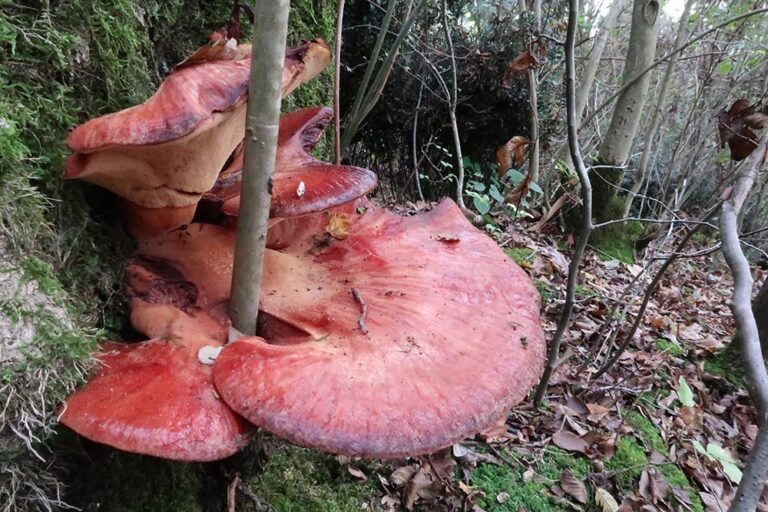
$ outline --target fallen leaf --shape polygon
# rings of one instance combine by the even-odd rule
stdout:
[[[332,214],[329,219],[328,223],[325,230],[330,236],[339,240],[342,240],[348,237],[351,225],[351,222],[347,214]]]
[[[678,397],[682,405],[688,407],[692,407],[695,405],[694,396],[692,391],[684,377],[681,375],[678,380],[678,387],[677,391]]]
[[[567,451],[576,452],[587,454],[590,445],[580,437],[568,431],[560,431],[552,435],[552,440],[555,445]]]
[[[603,512],[618,512],[619,506],[615,499],[608,491],[601,487],[597,487],[595,490],[595,501],[598,506],[600,506]]]
[[[368,477],[360,470],[351,466],[348,466],[347,469],[350,474],[355,477],[364,481],[368,481]]]
[[[389,479],[392,484],[398,487],[400,487],[404,485],[415,475],[419,468],[417,464],[412,464],[404,466],[397,469],[391,474]]]
[[[610,409],[605,407],[598,404],[586,404],[589,411],[588,420],[596,423],[600,421],[604,416],[610,412]]]
[[[583,482],[575,477],[568,469],[562,471],[560,478],[560,487],[569,495],[579,502],[585,504],[588,500],[588,496],[587,491]]]
[[[502,492],[498,494],[497,493],[496,500],[498,503],[502,504],[509,500],[510,496],[508,492]]]

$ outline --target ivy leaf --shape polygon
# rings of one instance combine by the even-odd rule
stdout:
[[[515,169],[509,169],[505,175],[512,183],[516,185],[520,183],[525,179],[525,175],[524,175],[519,171]]]
[[[678,382],[678,397],[683,406],[690,407],[695,406],[694,396],[692,391],[688,384],[683,376],[680,376]]]
[[[490,203],[488,200],[487,196],[474,196],[473,199],[473,203],[475,208],[479,214],[483,215],[487,214],[490,210]]]
[[[491,184],[489,192],[492,198],[502,204],[506,201],[505,200],[503,196],[498,189],[495,184]]]

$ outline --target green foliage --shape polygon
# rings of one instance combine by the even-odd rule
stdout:
[[[657,338],[654,343],[655,347],[660,351],[665,352],[673,356],[680,357],[684,356],[686,352],[679,344],[663,338]]]
[[[606,464],[606,469],[613,472],[617,483],[622,491],[629,492],[634,488],[643,470],[649,463],[645,451],[636,438],[628,436],[622,436],[617,443],[615,454]]]
[[[260,498],[274,507],[277,512],[356,512],[361,510],[376,493],[377,479],[374,472],[381,466],[375,462],[356,462],[351,465],[362,470],[369,478],[365,482],[352,476],[344,465],[340,464],[334,456],[308,449],[284,444],[271,453],[262,472],[250,481],[250,486]]]

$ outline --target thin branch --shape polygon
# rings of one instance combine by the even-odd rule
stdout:
[[[581,184],[582,212],[581,226],[576,245],[569,267],[565,304],[558,322],[557,330],[550,344],[547,362],[543,375],[538,385],[534,399],[534,404],[538,407],[543,399],[550,379],[557,365],[561,342],[564,334],[569,324],[575,300],[575,290],[578,280],[579,266],[592,231],[592,191],[590,179],[582,158],[578,137],[575,90],[576,78],[574,51],[574,45],[578,20],[578,0],[569,0],[569,11],[566,44],[566,72],[565,76],[566,90],[568,144],[572,161],[576,168]]]
[[[334,60],[334,152],[336,166],[341,164],[341,133],[340,110],[340,83],[342,38],[343,20],[345,0],[339,0],[336,24],[336,44]]]

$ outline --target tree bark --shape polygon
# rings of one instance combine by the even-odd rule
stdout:
[[[281,101],[281,88],[290,1],[286,0],[259,0],[255,5],[256,16],[253,28],[253,50],[251,56],[251,71],[246,121],[245,158],[242,174],[241,205],[238,223],[232,282],[230,313],[232,324],[230,331],[230,341],[245,335],[256,335],[256,330],[271,194],[271,179],[275,164]]]
[[[631,189],[626,198],[624,209],[624,216],[628,216],[636,195],[642,187],[647,173],[648,162],[655,137],[661,122],[661,115],[666,99],[668,90],[675,64],[679,55],[678,54],[670,58],[666,69],[656,101],[651,119],[647,127],[644,138],[644,147],[638,167],[638,171]],[[694,0],[687,0],[684,7],[684,10],[679,21],[675,42],[675,49],[681,46],[686,36],[686,26],[691,8]]]
[[[528,174],[531,181],[537,183],[539,179],[539,167],[540,153],[539,130],[538,101],[538,74],[536,69],[532,67],[527,70],[529,99],[530,121],[530,136],[529,163]],[[534,31],[537,36],[541,30],[541,13],[540,0],[533,0],[534,26]],[[519,8],[524,16],[527,12],[526,0],[519,0]]]
[[[646,99],[651,75],[646,72],[621,93],[614,108],[610,125],[598,152],[597,165],[590,173],[594,189],[595,215],[599,223],[618,218],[622,212],[621,206],[617,209],[615,205],[616,193],[624,174],[623,167],[628,159]],[[631,80],[654,62],[660,7],[658,0],[634,0],[630,38],[623,78],[624,83]]]
[[[739,335],[740,347],[751,398],[757,410],[759,432],[743,474],[740,485],[729,509],[730,512],[750,512],[755,510],[759,502],[768,472],[768,374],[760,345],[759,329],[751,305],[751,298],[753,281],[749,264],[741,248],[739,236],[738,220],[739,214],[759,172],[765,164],[768,148],[768,136],[763,136],[753,155],[753,162],[749,169],[740,176],[732,189],[724,193],[724,199],[720,221],[723,253],[733,276],[734,289],[731,301],[731,307]]]
[[[451,65],[452,79],[452,86],[447,90],[449,101],[449,114],[454,142],[457,164],[457,183],[456,202],[461,209],[465,211],[466,207],[463,198],[463,186],[465,178],[465,172],[459,131],[456,113],[456,108],[458,101],[458,88],[457,67],[453,45],[447,19],[447,0],[443,0],[442,9],[442,21],[444,34],[449,51]]]

